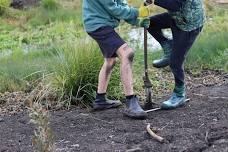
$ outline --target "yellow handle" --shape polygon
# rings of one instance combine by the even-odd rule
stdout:
[[[150,15],[150,11],[148,7],[146,6],[143,5],[145,4],[142,4],[139,9],[139,17],[142,18],[148,17]]]

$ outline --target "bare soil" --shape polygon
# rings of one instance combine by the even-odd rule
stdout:
[[[188,96],[191,100],[186,106],[173,110],[159,111],[150,113],[148,119],[144,120],[135,120],[122,116],[123,107],[118,109],[113,109],[97,112],[91,112],[87,109],[81,109],[76,107],[69,110],[64,110],[54,111],[50,113],[50,118],[51,126],[55,134],[55,143],[57,152],[70,152],[81,151],[85,152],[96,151],[116,151],[120,152],[125,151],[131,152],[135,151],[156,152],[228,152],[228,83],[218,84],[200,85],[197,83],[188,90]],[[34,133],[34,126],[29,123],[28,115],[26,111],[20,111],[15,114],[7,115],[0,115],[0,152],[33,152],[31,140]],[[158,131],[157,134],[165,138],[169,143],[160,143],[149,136],[146,132],[146,125],[149,123]],[[157,100],[157,102],[161,102],[169,97],[167,96]],[[225,78],[227,81],[227,74]]]

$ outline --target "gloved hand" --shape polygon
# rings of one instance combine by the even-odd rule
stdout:
[[[142,18],[144,18],[149,16],[150,15],[150,11],[148,7],[146,5],[145,7],[143,3],[138,10],[139,12],[139,16],[137,17]]]
[[[147,28],[149,28],[150,24],[150,19],[148,18],[138,18],[137,21],[137,26]]]

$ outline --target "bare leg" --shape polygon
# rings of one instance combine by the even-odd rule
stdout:
[[[127,96],[132,95],[134,94],[133,87],[133,79],[132,68],[132,64],[134,56],[134,52],[126,43],[120,47],[117,52],[118,55],[121,61],[121,65],[120,69],[121,73],[121,79],[123,84],[124,90],[125,95]]]
[[[106,95],[107,88],[112,71],[113,68],[115,64],[116,60],[116,58],[105,58],[104,64],[103,65],[100,71],[98,81],[98,88],[96,98],[94,103],[93,104],[93,109],[96,110],[103,110],[113,108],[119,107],[119,106],[123,104],[118,100],[110,100],[105,98],[105,93]]]
[[[98,81],[98,88],[97,93],[106,93],[107,88],[109,81],[112,71],[113,68],[116,62],[116,58],[105,58],[104,64],[103,65],[100,71]]]
[[[125,94],[126,96],[126,100],[125,102],[126,108],[124,112],[125,115],[132,118],[137,119],[143,119],[146,117],[146,113],[141,107],[139,104],[139,101],[137,97],[135,95],[134,97],[133,85],[132,62],[133,64],[134,53],[132,49],[126,44],[124,44],[118,49],[117,53],[121,61],[121,68],[120,66],[121,74],[121,78],[124,89]]]

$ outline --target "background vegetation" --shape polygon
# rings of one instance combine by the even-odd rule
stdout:
[[[51,82],[51,86],[61,98],[64,96],[75,104],[81,103],[85,104],[93,100],[96,89],[98,72],[103,62],[101,54],[97,45],[92,39],[87,36],[83,29],[81,7],[81,0],[42,0],[40,7],[30,8],[23,10],[16,10],[9,8],[9,4],[7,0],[0,1],[0,59],[0,92],[9,92],[21,90],[30,92],[40,83],[45,83],[45,81],[40,81],[47,77],[49,82]],[[228,72],[228,13],[227,9],[213,6],[207,5],[207,22],[201,34],[188,55],[186,65],[187,70],[195,73],[199,73],[203,70],[218,70],[224,72]],[[143,94],[142,80],[143,66],[143,55],[142,50],[136,50],[136,56],[134,68],[135,78],[135,88],[138,94]],[[117,66],[112,76],[108,91],[111,98],[121,98],[123,95],[119,75],[119,67]],[[153,82],[153,89],[156,95],[161,90],[169,90],[172,86],[172,81],[161,81],[159,77],[160,73],[151,67],[151,78]],[[123,36],[132,28],[123,23],[119,30]],[[155,58],[161,55],[161,51],[150,53],[150,61]],[[157,7],[152,12],[160,12],[165,11]],[[138,6],[139,2],[132,1],[132,5]],[[125,36],[127,40],[130,38]]]

